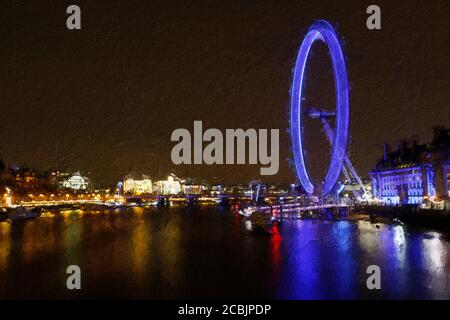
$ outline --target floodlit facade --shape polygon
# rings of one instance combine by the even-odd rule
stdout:
[[[404,140],[401,142],[396,151],[390,152],[388,144],[384,146],[384,158],[380,160],[374,170],[370,172],[373,196],[379,199],[384,203],[390,205],[413,204],[418,204],[423,203],[426,198],[435,201],[449,202],[450,196],[450,146],[449,129],[439,128],[435,128],[435,132],[433,142],[428,145],[420,145],[414,141],[410,143]]]
[[[87,178],[82,176],[78,171],[71,176],[67,179],[64,179],[62,184],[64,188],[66,188],[74,190],[86,190],[88,186],[88,180]]]
[[[203,185],[182,185],[182,188],[183,194],[190,195],[199,195],[204,193],[208,191],[207,187]]]
[[[6,191],[4,195],[4,205],[7,207],[11,207],[12,205],[12,200],[11,189],[7,187],[6,186]]]
[[[133,177],[129,176],[124,179],[123,186],[123,191],[125,194],[130,193],[135,195],[144,194],[149,194],[153,192],[152,182],[151,179],[144,175],[141,179],[134,179]]]
[[[179,181],[175,180],[173,176],[168,176],[167,180],[163,180],[159,181],[156,182],[157,190],[159,194],[169,195],[173,195],[181,193],[182,189],[181,187],[181,183]]]
[[[432,168],[419,166],[406,166],[397,169],[389,170],[383,170],[371,173],[372,177],[372,185],[374,196],[379,198],[386,204],[392,205],[405,204],[414,204],[423,203],[423,196],[435,196],[434,182],[426,183],[426,180],[432,178],[431,173]]]

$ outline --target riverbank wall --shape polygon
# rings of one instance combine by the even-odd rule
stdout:
[[[354,208],[355,212],[365,213],[369,214],[372,218],[376,217],[393,219],[397,219],[404,223],[416,226],[441,230],[450,231],[450,210],[427,209],[419,208],[416,206],[358,206]]]

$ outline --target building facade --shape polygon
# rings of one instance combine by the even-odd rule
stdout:
[[[122,187],[123,189],[123,193],[128,194],[136,195],[145,194],[150,194],[153,192],[153,188],[151,179],[144,175],[143,174],[142,179],[136,179],[131,176],[128,176],[124,179]]]
[[[186,195],[200,195],[205,194],[208,190],[208,188],[204,185],[198,185],[194,184],[190,185],[183,184],[182,187],[182,193]]]
[[[78,172],[77,172],[73,174],[68,178],[63,180],[62,184],[63,188],[65,188],[75,190],[86,190],[89,184],[89,180],[88,178],[83,176]]]
[[[394,152],[390,152],[388,144],[384,146],[384,157],[378,162],[376,168],[370,172],[373,196],[388,205],[422,204],[426,198],[432,201],[448,202],[450,198],[450,146],[449,129],[439,128],[435,128],[433,143],[421,145],[414,141],[410,142],[403,140]]]
[[[180,181],[176,180],[175,179],[172,175],[169,175],[167,179],[167,180],[156,181],[156,186],[157,192],[158,194],[169,195],[174,195],[178,194],[182,192],[182,189]]]

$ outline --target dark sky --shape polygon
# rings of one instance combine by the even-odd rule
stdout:
[[[425,143],[431,139],[433,125],[450,125],[450,1],[376,1],[382,11],[382,30],[371,31],[366,28],[366,9],[373,1],[223,1],[217,0],[165,1],[48,1],[2,0],[0,4],[0,156],[8,163],[24,164],[41,169],[56,168],[78,169],[91,172],[91,176],[101,182],[112,183],[130,172],[149,174],[155,180],[172,171],[182,176],[229,182],[244,182],[259,177],[259,166],[174,166],[170,159],[170,133],[177,128],[187,128],[192,132],[193,120],[203,120],[204,127],[225,128],[280,128],[280,171],[275,177],[263,177],[265,181],[291,183],[296,179],[287,159],[291,157],[288,129],[289,97],[291,73],[300,43],[309,25],[316,19],[323,18],[333,23],[342,38],[351,86],[351,141],[349,149],[355,165],[364,177],[380,156],[383,142],[395,144],[399,139],[417,136]],[[308,72],[307,103],[334,108],[334,91],[330,60],[325,49],[321,44],[315,46]],[[328,147],[319,124],[307,121],[308,164],[316,180],[327,165]],[[66,30],[66,7],[71,4],[79,4],[82,11],[82,31]]]

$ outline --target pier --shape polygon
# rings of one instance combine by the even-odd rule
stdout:
[[[343,217],[348,216],[351,212],[353,207],[349,205],[341,204],[326,204],[305,206],[304,204],[296,203],[292,203],[288,204],[281,204],[257,207],[256,212],[271,216],[273,220],[281,221],[284,220],[292,220],[301,219],[305,217],[305,215],[312,216],[336,216]]]

